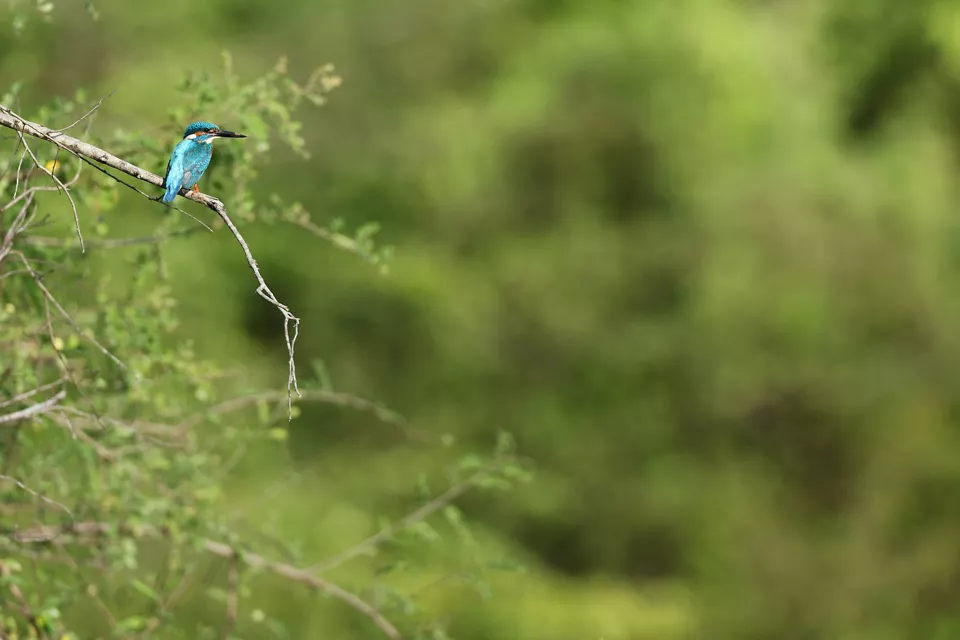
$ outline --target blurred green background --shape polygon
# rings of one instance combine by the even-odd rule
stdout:
[[[956,175],[960,148],[960,4],[952,0],[459,0],[168,0],[151,3],[100,0],[98,22],[64,2],[50,25],[31,25],[24,37],[0,36],[0,80],[25,82],[24,100],[38,104],[86,86],[94,96],[118,89],[100,110],[96,128],[153,129],[180,97],[174,89],[187,68],[217,72],[228,49],[240,74],[259,75],[286,54],[295,77],[331,61],[345,80],[323,109],[304,111],[310,162],[279,152],[258,178],[264,188],[303,202],[318,223],[340,216],[350,227],[377,220],[397,255],[388,276],[292,227],[255,225],[245,232],[274,291],[301,316],[300,362],[322,359],[336,387],[384,402],[430,436],[453,435],[456,451],[486,448],[504,428],[537,466],[536,481],[514,493],[468,497],[462,504],[484,547],[524,562],[528,573],[493,578],[492,600],[451,585],[433,591],[456,639],[579,640],[956,638],[960,636],[960,232]],[[425,448],[363,416],[305,404],[285,454],[256,454],[235,471],[228,497],[319,561],[372,532],[381,516],[400,516],[416,501],[415,477],[450,462],[451,451]],[[162,249],[181,302],[182,338],[256,385],[280,387],[286,359],[277,313],[256,296],[233,238],[221,231],[171,243]],[[377,632],[340,606],[317,609],[298,587],[277,582],[261,596],[301,638],[375,638]],[[158,215],[148,202],[131,199],[117,230]],[[293,467],[299,480],[270,493]]]

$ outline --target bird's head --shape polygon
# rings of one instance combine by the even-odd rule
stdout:
[[[212,123],[204,121],[199,121],[191,124],[186,127],[183,138],[193,140],[198,143],[212,144],[213,140],[217,138],[245,138],[245,135],[225,130]]]

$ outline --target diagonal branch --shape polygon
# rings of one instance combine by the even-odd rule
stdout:
[[[107,238],[99,240],[87,241],[85,245],[94,247],[107,249],[150,244],[159,244],[174,238],[191,236],[200,231],[200,227],[190,227],[150,236],[133,237]],[[32,235],[23,240],[28,244],[36,246],[68,247],[72,246],[71,241],[58,238]]]
[[[41,622],[29,605],[23,593],[16,582],[11,582],[9,589],[11,594],[18,605],[21,613],[28,622],[36,634],[38,638],[45,639],[49,637],[45,631]],[[10,565],[0,562],[0,577],[7,578],[11,577],[12,571]],[[7,636],[0,635],[1,639]]]
[[[43,283],[40,274],[35,271],[25,255],[18,251],[13,253],[19,257],[25,268],[33,276],[34,282],[49,302],[55,307],[60,314],[71,326],[77,333],[90,341],[105,355],[109,358],[122,369],[127,369],[127,366],[117,357],[104,346],[94,337],[83,330],[80,326],[60,304],[49,290]]]
[[[49,411],[66,397],[66,390],[61,390],[50,398],[41,402],[11,413],[0,416],[0,425],[19,421]]]
[[[229,559],[227,594],[227,611],[225,624],[221,636],[222,640],[229,640],[237,621],[238,609],[239,562],[238,557],[234,554]]]
[[[159,187],[163,186],[162,178],[91,144],[23,118],[5,106],[0,105],[0,125],[17,132],[19,136],[30,136],[53,144],[67,151],[115,179],[119,180],[91,161],[102,164]],[[200,193],[181,189],[180,195],[205,206],[216,213],[231,231],[241,248],[258,284],[255,292],[280,311],[284,319],[284,336],[288,354],[288,419],[292,419],[292,402],[294,393],[301,397],[297,382],[294,353],[299,330],[299,318],[293,314],[287,306],[278,300],[264,279],[246,241],[229,216],[225,206],[219,199]],[[152,200],[148,195],[136,189],[139,193]]]
[[[64,505],[36,491],[17,479],[6,475],[0,475],[0,480],[10,482],[14,484],[20,489],[44,502],[61,510],[67,514],[73,523],[74,517],[72,511]],[[34,541],[41,541],[42,539],[35,538]],[[54,536],[46,539],[52,539]]]
[[[384,542],[392,538],[398,533],[415,524],[424,520],[436,512],[442,509],[470,490],[481,480],[490,474],[494,467],[487,467],[478,470],[470,476],[459,482],[403,518],[333,557],[310,566],[306,569],[313,574],[324,573],[358,556],[375,549]]]
[[[29,391],[16,395],[9,399],[0,402],[0,408],[12,405],[27,399],[37,394],[51,389],[64,383],[64,379],[62,378],[55,381],[38,387]]]
[[[307,585],[341,601],[371,620],[383,634],[392,640],[401,640],[402,636],[397,628],[385,618],[371,605],[353,593],[328,580],[315,576],[306,571],[284,563],[273,562],[256,554],[240,552],[225,544],[208,540],[204,542],[204,549],[213,554],[230,559],[239,554],[244,562],[254,568],[262,568],[293,581]]]
[[[202,547],[206,552],[234,562],[239,561],[254,569],[263,569],[290,580],[320,591],[342,602],[367,618],[390,640],[403,640],[400,631],[373,606],[358,596],[335,583],[289,564],[272,561],[257,554],[243,551],[225,543],[207,539],[202,541]],[[86,536],[101,536],[117,533],[134,536],[166,536],[170,533],[162,529],[145,526],[115,525],[102,522],[78,522],[65,526],[37,526],[30,529],[8,533],[9,538],[17,542],[49,541],[63,535]]]
[[[305,389],[300,394],[303,401],[312,401],[347,407],[372,414],[383,423],[396,425],[416,439],[423,441],[427,439],[426,435],[409,427],[407,422],[402,416],[371,401],[348,393],[322,389]],[[236,397],[222,402],[186,418],[177,428],[186,432],[204,421],[205,417],[233,412],[261,402],[276,402],[283,399],[282,391],[267,391],[250,395]]]
[[[68,188],[54,173],[41,163],[32,150],[24,137],[22,129],[17,130],[20,140],[26,151],[30,156],[35,166],[48,175],[55,184],[59,190],[65,194],[72,210],[76,226],[77,233],[80,243],[81,252],[84,252],[84,242],[80,227],[79,215],[77,209],[76,204]]]

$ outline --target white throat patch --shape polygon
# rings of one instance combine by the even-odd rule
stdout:
[[[215,136],[211,136],[205,139],[199,140],[199,143],[204,144],[212,144],[213,140],[214,140]],[[198,133],[188,134],[185,139],[192,140],[196,140],[197,136],[201,134]]]

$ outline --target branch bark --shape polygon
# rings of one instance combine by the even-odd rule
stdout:
[[[62,400],[66,397],[66,390],[61,390],[52,397],[48,399],[25,408],[5,415],[0,415],[0,426],[8,423],[15,422],[50,411],[54,407]]]
[[[9,589],[22,614],[36,634],[39,639],[47,639],[49,636],[44,630],[39,620],[32,610],[17,583],[11,583]],[[9,577],[12,572],[7,564],[0,563],[0,576],[5,577]]]
[[[236,624],[238,613],[239,564],[239,560],[236,555],[232,555],[229,560],[227,592],[226,596],[227,600],[227,607],[225,624],[221,636],[222,640],[229,640],[231,634]]]
[[[342,602],[367,618],[390,640],[404,640],[400,631],[373,606],[355,594],[330,581],[288,564],[272,561],[254,553],[245,552],[225,543],[207,539],[202,542],[202,548],[209,553],[233,562],[239,561],[254,569],[263,569],[290,580],[320,591]],[[39,526],[9,533],[9,537],[15,541],[22,542],[49,541],[63,535],[88,536],[102,536],[114,531],[130,536],[138,537],[147,536],[164,537],[168,533],[162,529],[151,527],[116,526],[100,522],[78,522],[65,526]]]
[[[487,467],[479,470],[460,482],[452,486],[448,489],[408,515],[335,556],[306,568],[313,574],[324,573],[360,555],[376,548],[384,542],[412,525],[422,521],[448,505],[475,486],[479,480],[490,474],[492,467]]]
[[[114,179],[119,180],[94,162],[113,168],[139,180],[161,187],[164,182],[159,175],[149,172],[98,147],[68,135],[59,130],[55,130],[23,118],[4,105],[0,105],[0,125],[16,132],[20,135],[27,135],[54,144]],[[225,205],[218,199],[202,193],[180,189],[180,195],[204,206],[215,212],[230,230],[240,246],[258,284],[255,292],[280,311],[284,319],[284,334],[288,355],[288,419],[292,419],[292,406],[293,394],[301,395],[297,383],[294,353],[299,330],[299,318],[291,313],[289,308],[278,300],[265,281],[247,243],[228,214]],[[132,187],[148,199],[155,200],[138,189]]]

